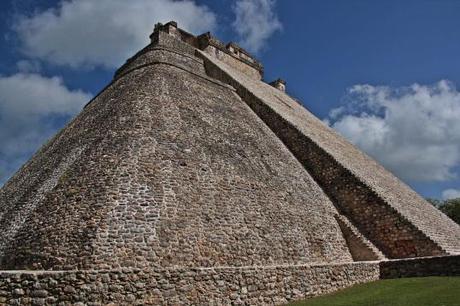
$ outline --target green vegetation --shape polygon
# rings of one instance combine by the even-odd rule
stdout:
[[[337,292],[333,294],[293,303],[288,305],[295,306],[397,306],[460,306],[460,277],[426,277],[424,278],[408,278],[402,279],[382,280],[370,283],[358,285]]]
[[[440,210],[457,223],[460,224],[460,198],[455,198],[457,199],[452,199],[443,201],[435,199],[427,199],[428,201]]]

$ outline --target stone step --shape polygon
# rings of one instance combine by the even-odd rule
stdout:
[[[371,242],[363,235],[359,231],[348,219],[345,215],[337,214],[335,217],[338,223],[341,228],[348,245],[353,258],[356,261],[381,260],[385,260],[386,258],[382,252]]]

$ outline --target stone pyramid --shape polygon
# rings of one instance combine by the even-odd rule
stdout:
[[[393,275],[459,273],[460,227],[377,163],[329,128],[285,92],[286,83],[280,79],[268,84],[262,81],[263,66],[247,52],[234,43],[225,45],[208,33],[196,37],[180,29],[175,22],[156,25],[150,44],[127,61],[116,73],[112,82],[87,105],[78,116],[38,151],[0,190],[0,292],[0,302],[12,303],[177,304],[279,304],[294,299],[321,294],[358,283]],[[411,269],[416,260],[418,269]]]

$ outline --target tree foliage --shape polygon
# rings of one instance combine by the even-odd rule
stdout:
[[[440,210],[457,223],[460,224],[460,198],[455,198],[457,199],[451,199],[443,201],[435,199],[427,199],[428,201]]]

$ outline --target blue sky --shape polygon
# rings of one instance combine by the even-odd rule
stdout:
[[[5,0],[0,3],[0,57],[0,184],[4,183],[33,152],[78,112],[85,103],[109,82],[116,68],[128,57],[147,43],[149,34],[157,21],[177,20],[179,25],[196,34],[210,30],[223,41],[236,41],[255,54],[264,64],[266,81],[280,77],[286,80],[289,93],[302,101],[307,108],[377,160],[425,197],[446,198],[460,196],[460,93],[457,88],[460,81],[460,1],[451,0],[383,1],[350,0],[346,1],[250,0],[195,1],[149,0],[85,0],[59,1]]]

